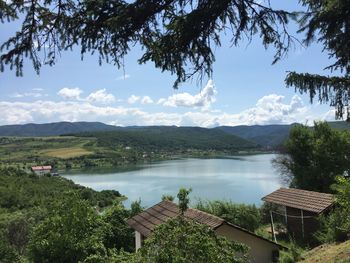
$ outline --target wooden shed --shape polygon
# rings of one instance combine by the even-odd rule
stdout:
[[[185,218],[192,219],[199,223],[204,224],[213,229],[217,235],[221,235],[231,240],[245,244],[250,247],[249,256],[251,262],[267,263],[276,261],[279,253],[279,249],[286,249],[286,248],[268,239],[259,236],[245,229],[227,222],[222,218],[194,209],[189,208],[184,214]],[[127,221],[128,225],[135,230],[135,246],[138,250],[142,245],[144,240],[149,237],[156,226],[161,224],[172,218],[174,218],[180,214],[179,207],[175,203],[168,201],[163,201],[147,209],[141,213],[131,218]]]
[[[283,217],[289,234],[293,237],[298,238],[309,238],[318,228],[318,223],[317,218],[320,214],[325,213],[333,206],[333,195],[331,194],[317,192],[290,188],[281,188],[262,198],[262,200],[269,203],[277,205],[283,209],[277,211],[270,211],[272,226],[272,233],[276,233],[273,228],[274,224],[273,225],[274,213]]]

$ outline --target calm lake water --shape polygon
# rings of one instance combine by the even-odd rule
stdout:
[[[167,194],[176,195],[179,188],[183,187],[187,188],[192,187],[191,199],[195,202],[197,198],[208,199],[223,199],[250,204],[261,204],[261,197],[281,187],[283,183],[279,175],[271,165],[271,160],[276,156],[273,154],[258,154],[260,155],[232,156],[222,159],[188,159],[165,161],[157,163],[140,165],[133,167],[129,170],[99,171],[82,172],[62,175],[81,185],[90,187],[96,190],[113,189],[117,190],[130,199],[125,204],[127,205],[131,202],[140,198],[143,206],[150,206],[160,201],[163,194]]]

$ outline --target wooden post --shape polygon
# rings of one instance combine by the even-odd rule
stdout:
[[[273,240],[277,243],[276,237],[275,234],[274,225],[272,211],[270,210],[271,225],[272,235]]]
[[[287,227],[288,221],[287,208],[285,205],[285,221]]]
[[[301,211],[301,215],[302,229],[302,236],[304,239],[304,223],[303,210],[299,210]]]

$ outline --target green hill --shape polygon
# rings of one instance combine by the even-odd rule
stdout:
[[[258,144],[265,147],[274,147],[283,144],[284,140],[288,137],[289,131],[292,125],[263,125],[265,126],[257,125],[252,126],[222,126],[215,128],[225,132],[229,134],[235,135]]]
[[[222,126],[215,128],[225,132],[229,134],[232,134],[245,139],[256,143],[262,146],[267,147],[274,147],[282,145],[287,138],[289,134],[290,129],[297,124],[292,124],[288,125],[264,125],[242,126]],[[333,122],[329,122],[330,126],[336,129],[343,130],[350,130],[350,123],[343,121],[337,121]]]
[[[147,127],[129,127],[117,131],[99,132],[89,132],[74,135],[78,136],[93,137],[97,138],[97,145],[101,147],[114,148],[118,146],[129,147],[146,151],[183,151],[196,149],[197,150],[233,151],[245,149],[249,149],[258,148],[257,144],[216,129],[208,129],[196,127],[155,126],[151,126]]]
[[[15,125],[10,125],[0,126],[0,136],[20,136],[33,137],[52,136],[56,136],[65,134],[70,133],[77,133],[89,131],[102,131],[113,130],[118,129],[118,127],[110,125],[105,124],[100,122],[57,122],[55,123],[37,124],[29,123],[31,124]]]

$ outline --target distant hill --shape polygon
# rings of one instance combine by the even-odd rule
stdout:
[[[93,137],[97,137],[98,146],[109,148],[114,148],[119,146],[135,148],[148,151],[183,151],[195,149],[200,150],[230,151],[257,148],[257,144],[217,129],[209,129],[197,127],[156,126],[149,126],[147,127],[127,127],[116,131],[100,132],[89,132],[80,134],[76,134],[80,136]]]
[[[166,136],[171,136],[167,142],[179,140],[186,142],[185,145],[189,145],[189,138],[194,139],[194,144],[201,140],[201,146],[205,141],[208,145],[208,149],[216,143],[222,146],[222,142],[228,140],[228,144],[231,145],[233,141],[241,139],[240,144],[244,145],[250,140],[251,145],[256,144],[266,147],[274,147],[282,145],[287,138],[291,127],[296,124],[286,125],[264,125],[242,126],[222,126],[210,129],[194,127],[158,126],[139,126],[119,127],[98,122],[55,122],[57,123],[37,124],[10,125],[0,126],[0,136],[26,136],[30,137],[53,136],[91,132],[124,131],[128,131],[132,133],[119,133],[122,138],[132,144],[132,140],[139,142],[143,139],[147,139],[148,142],[154,145],[159,145],[156,139],[165,139]],[[333,128],[343,130],[350,130],[350,122],[338,121],[336,122],[329,122]],[[228,139],[227,135],[234,135]],[[217,139],[222,136],[220,140]]]
[[[223,131],[229,134],[232,134],[245,139],[256,143],[262,146],[267,147],[274,147],[282,145],[288,137],[290,129],[297,124],[291,124],[289,125],[263,125],[241,126],[222,126],[215,128]],[[350,130],[350,123],[343,121],[337,121],[333,122],[329,122],[330,126],[336,129],[341,130]]]
[[[292,125],[259,125],[247,126],[222,126],[215,128],[225,132],[245,139],[256,143],[262,146],[267,147],[275,147],[283,144],[289,134],[290,128],[291,130]]]
[[[119,127],[109,125],[99,122],[55,122],[57,123],[35,124],[11,125],[0,126],[0,136],[26,136],[31,137],[50,136],[54,136],[61,135],[69,133],[78,133],[90,131],[102,131],[115,130]]]

